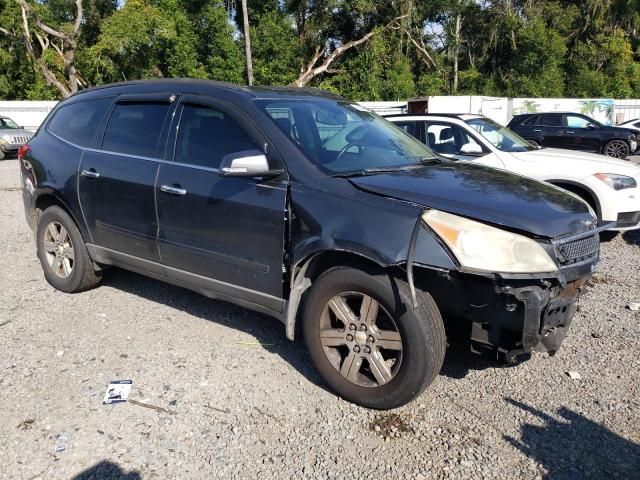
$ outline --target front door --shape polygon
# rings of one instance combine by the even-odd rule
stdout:
[[[117,256],[120,261],[136,262],[141,259],[160,263],[156,241],[157,226],[154,197],[154,188],[159,162],[163,155],[166,135],[172,106],[170,97],[149,101],[135,101],[127,97],[117,99],[108,121],[104,135],[98,149],[86,150],[81,160],[78,190],[83,213],[94,244],[110,251],[107,255]]]
[[[578,114],[565,114],[565,122],[567,127],[565,131],[567,141],[566,146],[570,148],[591,151],[598,151],[600,144],[600,134],[595,126],[589,118]],[[588,125],[594,125],[591,127]]]
[[[551,113],[547,114],[542,114],[539,127],[535,127],[534,132],[538,129],[542,130],[543,141],[542,145],[546,147],[561,148],[565,147],[566,140],[564,132],[565,128],[563,114],[559,113]]]
[[[182,282],[215,291],[223,297],[229,296],[279,309],[283,293],[283,270],[285,214],[287,183],[284,178],[223,177],[219,174],[218,168],[223,157],[231,153],[258,149],[264,151],[266,140],[245,116],[228,103],[198,96],[188,96],[181,101],[172,130],[174,145],[173,162],[163,163],[160,167],[156,184],[156,194],[159,224],[158,238],[161,257],[168,275]],[[282,168],[274,148],[270,147],[269,160],[271,168]]]

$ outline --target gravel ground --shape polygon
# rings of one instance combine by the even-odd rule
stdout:
[[[45,281],[35,254],[33,237],[24,220],[16,160],[0,162],[0,402],[0,479],[54,478],[58,479],[300,478],[466,478],[640,479],[640,313],[627,309],[629,302],[640,300],[640,234],[623,234],[603,245],[600,270],[587,291],[563,349],[554,357],[539,355],[516,367],[506,368],[467,353],[463,345],[451,345],[442,372],[431,388],[410,405],[386,414],[347,404],[328,391],[313,369],[303,347],[287,341],[280,322],[118,269],[110,270],[99,288],[73,296],[55,291]],[[109,406],[100,404],[108,382],[115,379],[133,379],[132,399],[159,407],[157,411],[131,403]],[[570,380],[567,371],[578,371],[582,379]]]

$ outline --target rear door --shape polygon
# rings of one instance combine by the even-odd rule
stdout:
[[[154,187],[159,164],[164,155],[165,140],[175,96],[171,94],[131,95],[117,97],[108,120],[100,148],[86,150],[81,161],[78,189],[83,213],[94,244],[102,248],[101,254],[116,260],[140,267],[139,259],[155,262],[155,266],[145,263],[149,269],[162,271],[156,240],[157,225],[154,196]]]
[[[230,153],[254,149],[264,151],[267,140],[247,116],[229,103],[208,97],[186,95],[179,106],[170,138],[173,161],[161,164],[158,174],[156,192],[159,226],[158,234],[160,253],[168,275],[180,281],[218,292],[222,296],[231,296],[279,310],[283,293],[283,269],[285,214],[287,183],[284,177],[272,179],[245,177],[226,177],[219,175],[218,168],[223,157]],[[274,148],[267,148],[271,168],[282,168]]]
[[[543,135],[542,145],[546,147],[562,148],[566,148],[567,144],[567,140],[565,133],[564,115],[559,113],[550,113],[548,114],[542,114],[538,128],[542,130],[542,137]]]

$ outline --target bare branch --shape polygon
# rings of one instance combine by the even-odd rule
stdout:
[[[349,50],[358,46],[366,42],[376,35],[389,28],[393,27],[401,19],[407,17],[407,15],[403,15],[395,18],[383,27],[379,29],[375,29],[365,35],[357,40],[353,40],[342,45],[333,50],[330,54],[326,56],[322,64],[318,66],[316,66],[322,57],[326,52],[326,48],[317,47],[313,56],[307,65],[306,70],[302,71],[299,77],[289,85],[292,86],[303,87],[310,81],[317,76],[324,73],[330,73],[331,65]]]
[[[21,7],[23,12],[23,18],[26,16],[30,16],[32,19],[36,27],[48,34],[57,38],[59,38],[67,42],[74,47],[76,46],[75,40],[64,33],[56,30],[41,22],[39,18],[35,15],[32,15],[31,8],[28,3],[24,0],[16,0]],[[81,16],[82,12],[82,8],[80,5],[78,12]],[[76,23],[79,23],[79,15],[76,19]],[[76,6],[80,1],[82,0],[77,0]]]
[[[416,49],[423,57],[429,65],[435,68],[436,64],[432,57],[426,48],[422,39],[420,44],[415,40],[411,34],[408,29],[403,29],[409,39]]]
[[[18,36],[12,32],[9,31],[2,27],[0,27],[0,34],[2,34],[6,36],[15,40],[19,39],[18,38]]]

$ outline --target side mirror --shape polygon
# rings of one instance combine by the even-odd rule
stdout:
[[[482,147],[476,143],[474,143],[470,142],[461,146],[460,151],[460,153],[473,155],[474,154],[482,154],[483,152]]]
[[[598,126],[592,123],[588,123],[587,126],[587,128],[592,129],[596,129],[597,127]]]
[[[276,176],[283,172],[280,170],[270,170],[267,158],[260,150],[246,150],[225,155],[222,160],[219,169],[219,175],[224,176],[261,177]]]

